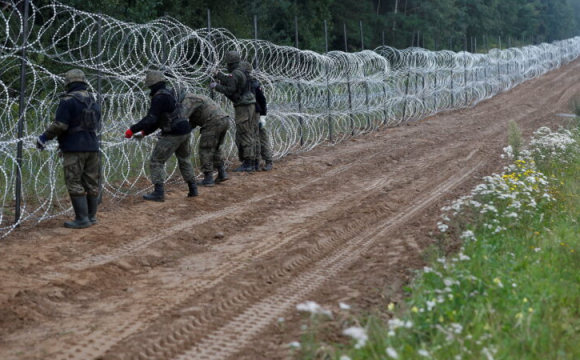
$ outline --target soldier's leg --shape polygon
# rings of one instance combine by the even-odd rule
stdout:
[[[188,197],[198,196],[198,191],[196,181],[195,172],[191,162],[191,148],[190,144],[191,134],[177,136],[176,143],[177,141],[178,145],[175,152],[177,158],[180,171],[184,180],[188,185],[189,192],[188,193]]]
[[[202,167],[202,171],[204,174],[204,178],[202,182],[202,186],[214,186],[215,182],[213,178],[213,170],[214,166],[213,161],[215,149],[218,142],[216,134],[212,126],[203,129],[199,140],[199,146],[200,160]]]
[[[256,111],[253,118],[253,132],[255,143],[255,153],[254,166],[256,171],[260,170],[259,165],[260,167],[261,155],[261,147],[259,133],[259,128],[260,114]]]
[[[154,185],[154,191],[151,193],[143,196],[144,200],[163,202],[164,200],[164,183],[166,179],[165,164],[181,143],[175,141],[175,136],[166,135],[159,138],[153,150],[150,160],[150,173],[151,181]]]
[[[82,177],[82,184],[87,193],[88,217],[92,224],[96,224],[97,222],[96,216],[98,205],[99,188],[98,187],[100,175],[99,160],[99,152],[89,152],[87,156]]]
[[[217,139],[217,143],[213,153],[213,165],[217,168],[218,172],[218,176],[216,182],[220,182],[227,181],[229,178],[226,172],[225,167],[225,157],[223,151],[223,147],[226,138],[229,125],[229,118],[225,118],[219,121],[222,121],[217,129],[218,134]]]
[[[252,120],[255,110],[255,106],[253,104],[249,105],[236,107],[236,137],[242,149],[244,163],[239,167],[233,171],[253,171],[253,161],[255,157],[255,145],[254,134],[252,124],[253,124]]]
[[[92,224],[88,218],[88,210],[87,197],[82,182],[82,177],[86,160],[84,155],[88,153],[77,152],[79,153],[63,153],[63,166],[65,183],[70,196],[72,205],[75,213],[75,219],[69,222],[65,222],[64,226],[68,228],[85,228],[91,226]]]
[[[273,154],[271,138],[269,130],[266,128],[262,128],[264,129],[260,129],[260,139],[261,145],[262,157],[265,161],[265,166],[261,169],[264,171],[268,171],[273,169],[273,165],[272,160]]]

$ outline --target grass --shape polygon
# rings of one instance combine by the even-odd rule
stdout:
[[[389,305],[378,314],[350,317],[341,324],[342,329],[352,326],[363,328],[369,340],[362,346],[344,336],[341,341],[329,335],[328,327],[318,324],[303,337],[299,357],[306,359],[580,359],[580,317],[580,189],[580,152],[574,142],[565,147],[551,146],[560,142],[558,134],[537,131],[530,151],[510,166],[504,174],[490,177],[474,193],[473,197],[461,199],[446,210],[439,226],[443,246],[429,251],[428,265],[408,288],[408,297],[404,303]],[[577,130],[572,136],[580,142]]]

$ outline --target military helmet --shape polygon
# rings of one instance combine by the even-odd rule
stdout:
[[[160,71],[150,71],[146,74],[145,81],[145,85],[146,87],[150,87],[161,82],[166,82],[167,80],[163,73]]]
[[[236,63],[241,61],[241,55],[236,51],[229,51],[225,54],[224,61],[227,64]]]
[[[64,83],[65,87],[66,87],[73,83],[78,82],[83,83],[89,85],[86,77],[83,71],[79,69],[71,69],[64,74]]]

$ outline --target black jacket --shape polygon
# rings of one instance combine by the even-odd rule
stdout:
[[[72,132],[70,131],[80,124],[80,116],[86,107],[82,102],[68,95],[73,92],[87,91],[87,85],[80,83],[72,83],[66,94],[59,104],[56,112],[56,116],[55,120],[68,125],[68,130],[61,133],[57,138],[60,150],[64,152],[99,152],[99,144],[96,132],[80,131]],[[94,95],[91,95],[94,101],[93,109],[97,116],[99,125],[101,121],[101,110]]]
[[[160,83],[151,87],[151,106],[146,116],[136,124],[130,127],[130,129],[134,134],[143,130],[146,134],[150,134],[161,128],[161,115],[164,113],[171,113],[176,109],[177,103],[175,97],[164,94],[157,94],[161,89],[165,89],[166,87],[165,83]],[[191,132],[191,127],[187,121],[178,122],[169,132],[163,132],[163,134],[174,135],[184,135]]]
[[[256,112],[260,114],[262,116],[266,116],[267,114],[267,102],[262,90],[261,86],[259,82],[255,81],[256,87],[253,83],[254,88],[252,90],[255,96],[256,100]]]

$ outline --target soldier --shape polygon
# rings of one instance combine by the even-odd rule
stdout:
[[[174,153],[177,158],[180,171],[189,189],[188,197],[199,196],[193,167],[190,160],[191,152],[190,143],[191,127],[187,120],[179,117],[179,107],[174,92],[166,88],[166,79],[161,71],[151,71],[146,74],[145,85],[150,89],[151,105],[147,115],[125,132],[125,137],[129,139],[135,135],[140,138],[161,129],[161,134],[153,151],[150,160],[150,172],[151,180],[154,185],[154,192],[143,196],[144,200],[164,202],[164,184],[166,176],[165,163]]]
[[[217,103],[207,96],[194,94],[187,94],[182,102],[180,117],[188,119],[192,128],[200,126],[199,150],[201,166],[204,174],[204,178],[201,184],[209,187],[213,186],[216,182],[220,183],[229,180],[228,176],[225,170],[224,159],[222,148],[230,122],[230,118],[225,111],[222,110]],[[214,182],[213,173],[215,167],[218,171],[217,179]]]
[[[256,99],[255,110],[255,114],[253,124],[255,128],[256,140],[254,167],[256,171],[260,170],[260,166],[261,158],[265,159],[265,166],[261,170],[264,171],[268,171],[273,169],[272,156],[273,153],[270,138],[270,133],[266,128],[267,102],[262,90],[261,84],[256,78],[252,76],[253,67],[250,63],[243,61],[240,66],[249,74],[250,89]]]
[[[235,111],[236,137],[236,142],[242,150],[241,155],[243,162],[240,167],[235,169],[236,172],[243,171],[250,172],[254,170],[255,150],[255,130],[252,124],[255,112],[255,97],[251,92],[249,87],[250,83],[247,78],[247,74],[240,67],[241,57],[239,53],[235,51],[230,51],[225,54],[224,61],[230,74],[226,75],[219,72],[215,74],[215,77],[220,83],[213,81],[210,83],[210,87],[225,95],[232,101]]]
[[[43,150],[49,140],[57,138],[62,157],[65,182],[75,214],[75,219],[64,223],[64,227],[76,229],[85,228],[97,223],[96,215],[98,204],[98,184],[100,176],[99,161],[99,145],[97,134],[101,120],[101,110],[93,95],[88,93],[88,82],[84,73],[78,69],[72,69],[64,74],[64,82],[66,93],[61,100],[57,109],[55,119],[43,134],[37,138],[36,145],[38,149]]]

